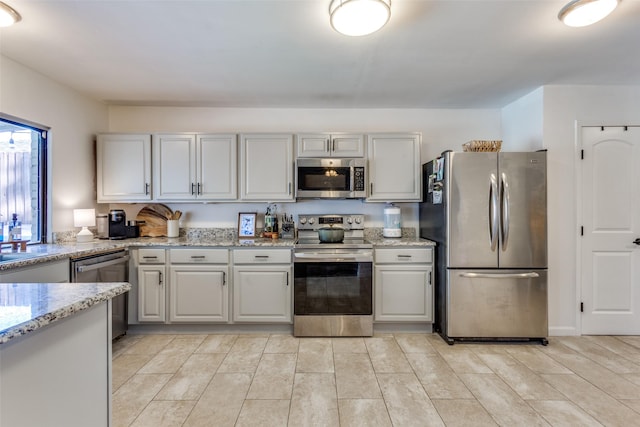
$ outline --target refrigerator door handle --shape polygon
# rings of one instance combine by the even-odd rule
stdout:
[[[509,238],[510,218],[510,206],[509,201],[510,197],[509,192],[509,187],[506,174],[502,172],[501,176],[500,191],[501,204],[502,206],[501,217],[502,251],[506,251],[508,243]]]
[[[504,279],[521,279],[538,278],[539,274],[535,272],[526,272],[524,273],[503,273],[505,274],[497,273],[460,273],[459,276],[466,278],[481,278]]]
[[[495,175],[491,173],[489,195],[490,201],[489,224],[490,246],[492,251],[495,251],[497,246],[498,241],[499,227],[499,211],[498,190],[497,179]]]

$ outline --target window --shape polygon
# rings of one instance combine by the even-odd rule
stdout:
[[[0,115],[0,223],[4,229],[2,234],[4,241],[10,240],[9,227],[15,214],[21,223],[21,240],[26,240],[30,243],[46,243],[46,182],[47,128],[5,115]]]

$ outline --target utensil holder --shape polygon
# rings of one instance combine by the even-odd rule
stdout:
[[[179,220],[167,220],[167,237],[179,237]]]

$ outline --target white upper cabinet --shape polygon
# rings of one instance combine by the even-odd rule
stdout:
[[[153,145],[154,173],[154,199],[166,201],[196,200],[235,200],[237,196],[237,139],[235,134],[154,134]]]
[[[102,134],[97,136],[96,151],[97,197],[97,202],[101,203],[151,201],[151,136],[147,134]]]
[[[293,181],[293,136],[289,134],[242,134],[240,138],[240,168],[241,184],[240,199],[247,201],[266,201],[270,202],[294,200]]]
[[[368,151],[369,195],[366,201],[420,201],[422,187],[421,180],[420,150],[421,142],[420,134],[412,133],[408,134],[377,134],[367,135]]]
[[[364,135],[360,134],[337,134],[323,133],[306,133],[297,135],[297,157],[364,157]]]

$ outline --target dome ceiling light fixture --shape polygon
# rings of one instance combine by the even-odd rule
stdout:
[[[380,29],[388,22],[391,12],[391,0],[332,0],[329,7],[330,23],[335,30],[345,35],[352,36],[360,36],[370,34]]]
[[[565,25],[573,27],[581,27],[590,25],[599,21],[607,16],[617,7],[619,0],[572,0],[561,9],[558,15],[558,19],[562,21]]]
[[[0,1],[0,27],[7,27],[12,25],[18,22],[22,19],[19,13],[14,9],[5,3]]]

